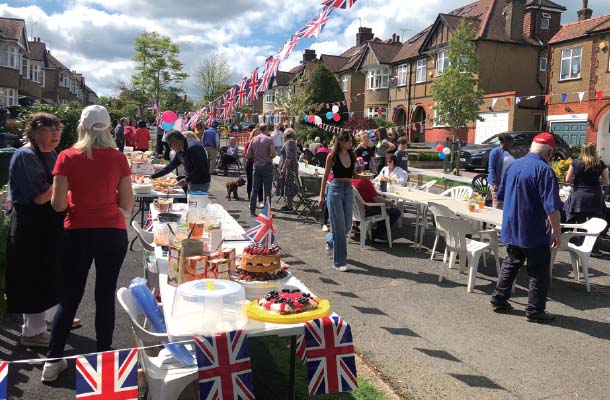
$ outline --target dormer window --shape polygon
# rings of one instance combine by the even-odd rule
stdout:
[[[542,13],[541,21],[540,25],[540,29],[543,30],[548,30],[550,29],[551,15],[548,13]]]

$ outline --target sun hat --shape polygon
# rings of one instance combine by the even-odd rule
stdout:
[[[109,126],[111,122],[110,117],[107,111],[103,106],[97,105],[91,105],[84,108],[81,114],[80,121],[84,128],[90,130],[104,130]]]
[[[553,149],[556,146],[555,139],[553,135],[547,132],[543,132],[534,137],[533,142],[541,144],[545,144],[551,146]]]

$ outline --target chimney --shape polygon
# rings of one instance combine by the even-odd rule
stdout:
[[[374,38],[374,36],[372,32],[372,28],[362,27],[360,27],[358,32],[357,35],[356,41],[356,45],[359,46],[370,40]]]
[[[303,53],[303,57],[302,61],[304,65],[305,64],[313,61],[316,60],[316,53],[314,49],[305,49]]]
[[[400,36],[394,33],[393,35],[392,33],[392,39],[391,43],[395,44],[399,44],[401,43],[400,40]]]
[[[505,26],[506,32],[510,39],[514,41],[520,41],[523,37],[523,28],[524,14],[525,0],[506,0],[506,5],[504,9],[505,21]]]
[[[578,20],[579,22],[591,19],[593,13],[592,9],[588,8],[588,0],[583,0],[583,8],[577,11]]]

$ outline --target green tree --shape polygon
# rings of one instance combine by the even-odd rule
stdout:
[[[462,19],[456,29],[452,32],[448,47],[449,66],[445,68],[441,76],[437,77],[432,84],[432,94],[435,101],[435,110],[437,122],[450,127],[453,140],[455,141],[459,129],[467,126],[469,122],[479,119],[479,100],[484,93],[478,86],[478,81],[476,77],[478,73],[478,62],[476,53],[475,32],[471,24]],[[451,153],[451,163],[456,166],[456,174],[459,174],[459,150],[457,154]]]
[[[230,89],[230,79],[232,72],[228,61],[224,53],[214,51],[201,61],[197,69],[195,77],[197,86],[201,89],[203,98],[208,101],[212,101]]]
[[[293,83],[289,85],[287,90],[280,90],[276,92],[275,103],[276,107],[283,109],[285,114],[292,118],[304,116],[311,111],[311,106],[313,102],[310,95],[306,90],[306,83],[302,74],[301,76],[296,77]],[[304,125],[302,118],[297,118],[297,122],[295,126],[297,133],[301,136],[307,136],[304,134],[299,134],[306,131],[300,128]]]
[[[38,103],[28,107],[21,107],[19,110],[19,114],[17,120],[18,133],[23,134],[23,129],[27,120],[32,113],[39,112],[46,112],[56,115],[60,120],[64,127],[59,145],[56,150],[58,152],[70,147],[76,142],[78,137],[77,132],[77,128],[82,110],[82,106],[77,102],[72,102],[67,105],[59,106],[54,106],[46,104]]]
[[[325,108],[325,104],[344,101],[345,97],[334,74],[322,63],[318,63],[309,76],[304,87],[304,93],[308,98],[311,103],[310,111],[321,116],[325,124],[338,126],[347,120],[347,106],[340,105],[339,113],[341,117],[341,121],[337,122],[326,119],[325,114],[330,110]]]
[[[158,99],[161,108],[165,108],[165,103],[175,98],[176,92],[181,92],[177,85],[183,82],[189,75],[182,70],[183,66],[178,57],[180,50],[178,45],[172,42],[169,37],[163,36],[156,32],[146,32],[135,38],[135,52],[133,59],[136,63],[136,72],[132,77],[131,83],[134,91],[134,96],[138,101],[141,115],[145,112],[144,108],[153,98]]]

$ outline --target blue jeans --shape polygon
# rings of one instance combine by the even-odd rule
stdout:
[[[210,182],[204,184],[200,184],[188,183],[188,192],[192,192],[195,191],[209,193]]]
[[[333,249],[333,263],[335,267],[341,267],[347,265],[347,245],[346,236],[351,228],[352,222],[352,186],[351,182],[347,182],[332,180],[328,187],[327,198],[327,206],[329,214],[331,226],[331,233],[327,234],[327,245]]]
[[[254,165],[253,172],[253,179],[252,190],[250,194],[250,202],[249,206],[251,214],[256,212],[256,203],[257,195],[260,189],[264,189],[264,198],[265,200],[271,197],[271,192],[273,176],[273,167],[272,163],[264,164]]]

